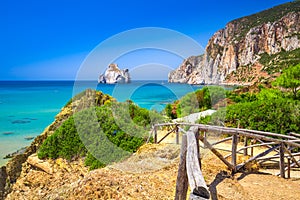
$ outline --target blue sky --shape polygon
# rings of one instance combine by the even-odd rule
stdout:
[[[289,1],[283,0],[246,0],[242,1],[192,0],[178,1],[162,0],[158,1],[152,0],[136,0],[132,1],[116,0],[105,1],[89,0],[84,1],[74,0],[46,0],[42,1],[34,0],[13,0],[0,2],[0,80],[73,80],[86,56],[100,43],[121,32],[136,28],[147,27],[160,27],[174,30],[187,35],[204,47],[214,32],[224,27],[226,23],[234,19],[261,11]],[[164,57],[156,51],[138,52],[135,58],[130,52],[128,58],[121,57],[116,60],[121,67],[135,68],[138,63],[130,62],[137,59],[141,61],[146,57]],[[146,70],[145,74],[139,71],[134,79],[154,78],[161,79],[166,76],[168,70],[166,70],[158,76],[156,71]],[[177,67],[180,63],[182,58],[176,58],[169,55],[165,55],[165,69],[170,69]],[[146,59],[145,65],[152,61]]]

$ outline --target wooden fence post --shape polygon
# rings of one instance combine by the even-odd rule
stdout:
[[[248,138],[246,137],[244,137],[244,147],[246,147],[248,146]],[[244,151],[243,155],[246,156],[248,155],[248,150],[249,149],[245,148]]]
[[[252,158],[254,154],[254,150],[252,146],[251,149],[251,154],[250,154],[251,156]],[[254,144],[254,140],[252,138],[250,145],[253,145]]]
[[[279,151],[280,157],[280,163],[279,161],[280,169],[280,176],[283,178],[285,178],[285,168],[284,164],[285,166],[284,159],[284,143],[281,143],[280,146],[280,153]]]
[[[288,157],[288,166],[286,167],[288,167],[287,171],[288,169],[287,178],[290,179],[290,175],[291,165],[291,159],[292,158]]]
[[[180,156],[180,160],[177,178],[176,185],[176,187],[175,200],[186,200],[188,187],[188,180],[186,168],[186,160],[187,142],[187,138],[186,134],[183,134],[182,136],[182,140]]]
[[[157,141],[157,126],[154,126],[154,142],[156,145]]]
[[[176,139],[176,144],[179,144],[179,129],[177,124],[175,125],[176,127],[175,126]]]
[[[203,199],[208,199],[210,198],[210,194],[208,188],[206,184],[201,170],[200,169],[199,162],[199,158],[196,141],[197,141],[195,135],[198,131],[198,128],[195,129],[191,128],[190,129],[187,133],[187,147],[186,160],[186,164],[188,180],[191,191],[190,197],[189,198],[190,200]]]
[[[234,168],[232,171],[232,173],[235,173],[236,169],[237,159],[236,155],[237,157],[237,148],[238,138],[237,134],[234,134],[232,140],[232,164]]]
[[[297,165],[299,168],[300,166],[300,165],[293,155],[290,151],[289,149],[288,149],[284,146],[285,151],[289,154],[290,159],[292,159],[296,166]]]
[[[199,162],[200,170],[202,169],[201,158],[200,150],[199,137],[199,132],[198,130],[195,134],[196,141],[197,151],[198,158]]]

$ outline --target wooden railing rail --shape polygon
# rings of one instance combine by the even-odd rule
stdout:
[[[210,194],[208,188],[206,184],[201,170],[200,151],[197,137],[198,131],[192,127],[186,133],[183,129],[184,134],[182,136],[182,141],[179,166],[177,179],[176,186],[175,200],[185,200],[187,195],[187,190],[188,188],[187,183],[188,181],[191,191],[189,198],[190,200],[194,200],[198,199],[202,200],[206,200],[210,198]]]
[[[193,132],[196,141],[194,146],[199,150],[199,140],[203,143],[203,147],[209,149],[214,154],[234,173],[242,170],[246,164],[255,160],[261,163],[273,159],[278,159],[280,174],[281,177],[285,178],[285,171],[288,170],[288,178],[290,175],[290,169],[295,166],[300,167],[300,162],[294,157],[300,155],[300,152],[294,152],[300,149],[300,134],[296,133],[290,133],[286,135],[275,133],[244,129],[240,128],[233,128],[199,124],[183,123],[179,122],[177,123],[171,123],[155,124],[153,130],[155,143],[159,143],[172,133],[176,133],[176,143],[179,144],[179,133],[183,133],[182,140],[182,148],[184,148],[185,137]],[[230,155],[222,155],[214,146],[232,139]],[[221,135],[230,136],[214,143],[210,143],[207,139],[207,133],[216,133]],[[166,127],[169,126],[174,126],[171,131],[170,131],[158,141],[157,138],[157,131],[159,127]],[[240,164],[237,164],[237,154],[241,153],[246,156],[249,148],[251,157],[247,160]],[[254,156],[254,148],[260,147],[263,146],[268,148],[264,151]],[[244,139],[244,146],[239,148],[238,148],[239,139]],[[201,168],[201,163],[198,155],[198,161],[194,160],[193,162],[198,162]],[[190,127],[189,131],[185,131],[182,127]],[[269,154],[274,151],[277,153],[267,157],[265,157]],[[198,168],[198,165],[192,163],[193,168]],[[181,159],[186,155],[181,152]],[[195,183],[192,187],[196,188]],[[187,170],[190,166],[186,166]],[[227,159],[231,157],[230,161]],[[192,140],[190,135],[189,139]],[[191,162],[185,161],[187,163]],[[287,163],[284,161],[287,160]]]

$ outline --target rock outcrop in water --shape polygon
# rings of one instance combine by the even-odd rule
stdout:
[[[98,83],[114,84],[117,83],[129,83],[130,81],[130,76],[129,71],[128,69],[120,70],[117,64],[110,64],[106,70],[104,74],[102,74],[99,76]]]
[[[282,62],[284,58],[281,54],[295,50],[300,48],[300,2],[296,1],[278,6],[268,10],[246,17],[229,22],[226,27],[216,32],[209,41],[204,55],[198,56],[192,56],[188,58],[175,70],[169,73],[169,82],[174,82],[194,84],[199,84],[203,83],[212,84],[251,84],[270,77],[275,73],[280,71],[286,66],[283,64],[279,65],[278,69],[271,69],[275,66],[272,62]],[[299,63],[299,51],[294,55],[284,61],[289,65],[291,59],[298,59]],[[263,62],[267,59],[267,63]]]

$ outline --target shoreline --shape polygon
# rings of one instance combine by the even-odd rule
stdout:
[[[45,111],[39,109],[37,114],[31,114],[18,113],[12,117],[19,119],[28,118],[28,116],[33,119],[38,119],[26,124],[21,124],[22,127],[18,127],[18,129],[15,129],[15,125],[10,122],[4,122],[8,116],[10,116],[9,120],[12,120],[10,112],[14,111],[7,110],[3,115],[3,126],[5,129],[1,132],[6,134],[0,135],[2,150],[0,146],[0,166],[4,166],[8,161],[10,159],[3,159],[8,155],[12,155],[17,152],[21,149],[24,148],[32,143],[35,137],[39,136],[47,126],[53,122],[54,116],[60,112],[61,106],[59,106],[60,108],[51,109],[47,114],[51,117],[46,116]],[[204,85],[194,85],[182,83],[171,83],[164,80],[159,81],[155,80],[155,81],[158,85],[162,81],[169,84],[169,87],[162,84],[163,89],[165,88],[176,94],[176,98],[179,98],[186,93],[200,89],[196,86],[204,87]],[[46,84],[50,82],[48,81],[38,81],[9,81],[12,84],[18,86],[18,87],[12,87],[18,89],[19,87],[20,83],[27,82],[22,87],[28,88],[30,93],[30,87],[33,87],[32,83],[42,82]],[[150,81],[144,80],[133,80],[129,85],[133,86],[137,83],[145,83],[147,88],[149,87],[146,83]],[[168,103],[174,102],[173,101],[167,102],[163,99],[156,99],[158,105],[164,107]],[[55,83],[50,87],[59,85],[59,83],[72,83],[75,81],[69,80],[64,81],[50,81]],[[143,101],[139,102],[133,101],[138,104],[138,105],[147,109],[151,109],[148,104]],[[68,88],[64,88],[63,92],[65,93],[65,89],[71,94],[73,85],[66,84]],[[146,98],[146,96],[141,92],[137,98]],[[183,89],[188,89],[190,90],[182,93]],[[45,86],[45,85],[40,87],[42,91],[44,87],[49,88]],[[20,110],[17,104],[16,110]],[[42,122],[43,126],[41,127],[35,127],[41,125]],[[35,132],[35,134],[31,134],[28,132]],[[0,82],[4,83],[8,81],[1,81],[0,81]],[[57,103],[64,106],[65,100],[63,104]],[[58,91],[55,90],[55,96]],[[90,81],[81,81],[84,82],[92,82]],[[106,93],[110,93],[107,90]],[[178,87],[175,85],[180,85]],[[164,90],[160,92],[165,92]],[[36,109],[32,108],[34,111]],[[29,110],[25,112],[30,112]],[[40,130],[35,129],[39,128]],[[26,133],[23,131],[26,130]]]

